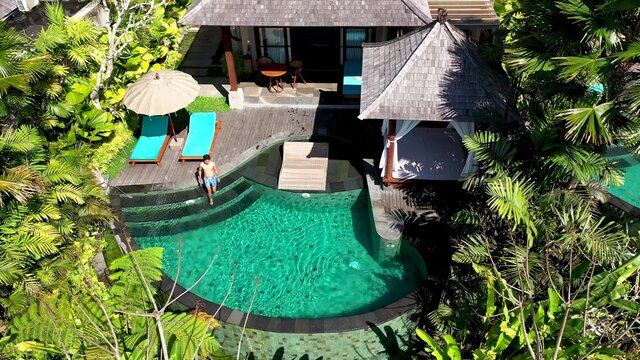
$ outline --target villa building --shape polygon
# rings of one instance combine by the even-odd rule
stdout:
[[[181,22],[190,25],[223,27],[223,40],[231,51],[231,39],[235,39],[245,57],[250,55],[253,69],[257,68],[257,59],[267,56],[277,63],[286,64],[293,60],[302,60],[305,70],[330,73],[342,73],[345,63],[362,60],[362,44],[366,42],[379,42],[393,39],[410,30],[429,24],[437,10],[425,0],[340,1],[334,0],[326,1],[275,1],[195,0]],[[499,23],[491,1],[479,0],[439,0],[438,5],[451,9],[449,20],[477,40],[489,36]],[[232,91],[237,90],[236,78],[230,78]],[[235,75],[235,71],[230,71],[230,75]]]
[[[437,180],[457,180],[474,171],[475,155],[466,153],[461,138],[474,132],[474,115],[477,109],[487,109],[508,118],[515,117],[508,89],[480,60],[474,42],[490,40],[493,31],[499,23],[491,1],[475,0],[420,0],[344,1],[256,0],[239,3],[234,0],[196,0],[181,22],[194,25],[221,26],[231,88],[229,100],[232,107],[242,107],[243,96],[242,89],[238,89],[233,57],[232,38],[239,44],[246,59],[250,57],[254,70],[261,56],[285,65],[293,60],[302,60],[306,71],[325,72],[327,79],[336,79],[335,73],[343,74],[341,81],[342,94],[360,96],[360,119],[383,119],[383,132],[386,142],[380,164],[385,182],[390,183],[406,179]]]

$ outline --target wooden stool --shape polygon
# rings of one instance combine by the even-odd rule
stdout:
[[[294,74],[292,76],[292,80],[291,84],[292,88],[295,88],[297,77],[300,77],[304,83],[304,84],[308,84],[304,78],[301,73],[303,65],[303,62],[299,60],[294,60],[289,63],[289,66],[294,70]]]

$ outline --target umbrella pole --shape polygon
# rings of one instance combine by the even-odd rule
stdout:
[[[174,125],[173,124],[171,113],[169,115],[168,113],[169,122],[174,141],[177,142],[177,137]]]

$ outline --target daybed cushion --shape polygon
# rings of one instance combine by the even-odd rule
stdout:
[[[343,95],[361,95],[362,77],[362,61],[352,61],[345,61],[344,65],[343,88]]]

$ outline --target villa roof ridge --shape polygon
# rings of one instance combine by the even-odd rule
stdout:
[[[410,34],[377,47],[367,45],[363,49],[363,80],[360,119],[396,119],[442,121],[474,121],[473,113],[478,109],[489,104],[511,117],[515,117],[517,112],[508,110],[513,108],[509,92],[493,74],[488,74],[492,70],[481,61],[475,44],[470,41],[462,31],[446,21],[442,22],[435,21],[419,30],[420,34],[429,31],[425,36],[418,36],[420,43],[416,46]],[[385,62],[403,65],[394,67],[395,72],[390,71],[392,67],[386,66]],[[412,48],[411,52],[401,50],[407,47]]]
[[[436,31],[440,24],[436,21],[434,21],[430,24],[420,29],[414,34],[410,33],[406,35],[407,37],[401,37],[397,39],[401,42],[409,38],[413,35],[418,35],[420,39],[419,45],[412,49],[410,55],[402,63],[402,64],[387,82],[383,89],[376,98],[365,107],[358,116],[358,118],[363,119],[368,118],[368,115],[377,108],[384,99],[384,96],[393,90],[399,82],[398,80],[402,78],[410,68],[408,65],[419,50],[427,44],[427,38]],[[365,102],[366,101],[361,101],[361,110]],[[364,61],[363,63],[363,81],[364,79]],[[419,36],[422,34],[427,31],[429,31],[423,36]],[[363,88],[365,88],[364,80],[363,82]]]
[[[373,48],[386,46],[397,42],[403,41],[403,37],[399,37],[385,41],[364,43],[361,45],[365,48]],[[433,22],[429,24],[428,24],[416,29],[411,30],[411,31],[404,35],[402,36],[410,36],[416,33],[420,33],[423,32],[426,28],[430,28],[429,29],[433,27]],[[426,32],[424,36],[428,35],[426,34]]]
[[[206,3],[210,1],[211,0],[193,0],[190,7],[187,10],[187,11],[183,17],[179,21],[180,23],[185,24],[190,24],[189,19],[199,12],[199,11]]]
[[[413,13],[425,23],[425,25],[429,24],[432,20],[430,13],[430,8],[427,0],[417,1],[419,0],[401,0]],[[426,9],[421,8],[426,7]],[[425,6],[422,6],[423,3]]]

